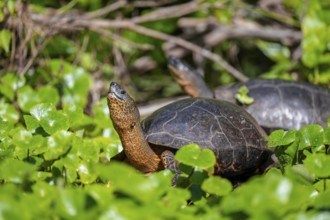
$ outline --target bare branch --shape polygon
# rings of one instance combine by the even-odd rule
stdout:
[[[292,45],[292,44],[300,41],[302,37],[302,33],[300,31],[296,31],[291,29],[277,28],[273,27],[271,28],[263,27],[259,27],[253,28],[247,27],[247,28],[239,25],[227,26],[223,25],[219,25],[218,27],[204,37],[204,41],[207,45],[212,46],[216,45],[228,39],[232,39],[239,38],[239,39],[246,38],[256,38],[273,41],[279,41],[285,45]]]
[[[195,53],[199,54],[217,63],[237,79],[241,81],[246,81],[248,78],[218,55],[210,51],[178,37],[173,36],[138,25],[134,22],[140,22],[151,21],[152,19],[156,19],[156,15],[164,18],[171,15],[176,16],[191,12],[198,9],[198,5],[199,0],[197,0],[178,6],[172,7],[168,7],[158,10],[154,13],[152,13],[145,17],[144,16],[135,18],[131,20],[120,20],[92,19],[86,17],[86,15],[78,15],[64,14],[58,15],[54,14],[46,16],[40,14],[32,13],[30,18],[34,25],[42,27],[41,29],[51,30],[55,33],[62,31],[83,30],[87,29],[101,33],[106,33],[118,39],[110,32],[103,30],[106,28],[122,28],[129,29],[144,35],[170,42],[190,50]],[[15,18],[11,18],[10,22],[15,23]],[[115,7],[110,5],[107,11]],[[97,13],[92,16],[101,15]],[[119,8],[120,4],[119,4],[115,6]],[[126,1],[120,1],[121,4]],[[105,12],[104,10],[101,14]]]
[[[121,36],[110,31],[109,30],[96,28],[97,29],[91,28],[91,30],[102,35],[111,37],[114,40],[125,43],[126,44],[131,46],[131,47],[143,50],[151,50],[155,47],[149,44],[138,44],[134,42],[128,40],[122,37]]]
[[[203,32],[207,29],[211,29],[212,31],[204,36],[204,41],[206,45],[211,47],[229,39],[255,38],[279,42],[289,46],[301,41],[302,35],[300,31],[288,28],[282,27],[281,28],[274,26],[262,26],[254,22],[250,21],[243,20],[235,18],[232,25],[228,25],[220,24],[213,19],[205,18],[201,19],[191,18],[180,18],[177,25],[183,29],[196,29],[197,33]]]
[[[101,30],[105,28],[121,28],[130,29],[144,35],[171,42],[187,49],[191,50],[192,52],[200,54],[217,63],[221,66],[232,75],[240,81],[245,81],[249,79],[218,55],[208,50],[187,41],[183,39],[169,35],[164,33],[140,26],[129,20],[117,20],[95,19],[87,19],[83,16],[75,16],[65,15],[59,16],[53,15],[50,17],[46,17],[42,15],[38,14],[32,14],[31,17],[32,21],[37,25],[40,25],[48,29],[50,28],[64,31],[81,30],[87,29],[92,30]]]
[[[133,3],[134,7],[157,7],[168,4],[175,2],[177,0],[159,0],[155,1],[147,0],[149,1],[143,0],[141,1],[134,1]]]
[[[47,37],[46,39],[39,41],[36,49],[32,51],[32,55],[30,57],[28,61],[24,67],[24,68],[17,74],[21,76],[25,74],[33,64],[35,59],[37,58],[37,56],[42,49],[43,49],[46,44],[47,40],[48,41]]]
[[[116,1],[116,2],[105,7],[95,11],[87,13],[85,15],[86,18],[92,18],[101,17],[110,13],[123,7],[127,4],[127,1],[125,0],[118,0],[120,1]]]
[[[142,34],[150,36],[155,38],[174,43],[178,45],[186,48],[192,51],[193,52],[200,54],[209,59],[217,63],[221,66],[233,76],[239,80],[244,82],[248,80],[248,78],[239,71],[232,66],[222,58],[219,55],[215,54],[208,50],[198,46],[183,39],[169,35],[153,30],[140,26],[133,24],[126,27],[128,28]]]
[[[189,14],[198,10],[200,10],[200,7],[199,0],[195,0],[190,2],[179,5],[165,7],[155,10],[154,11],[150,13],[145,15],[132,18],[131,21],[135,23],[141,23],[159,20],[163,19],[180,17],[184,15]]]

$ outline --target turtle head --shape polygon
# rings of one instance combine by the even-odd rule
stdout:
[[[129,99],[130,98],[126,91],[117,83],[115,82],[111,82],[110,85],[108,95],[108,101],[110,98],[110,100],[112,99],[124,101],[125,99]]]
[[[134,101],[122,87],[118,83],[112,82],[111,81],[110,85],[107,98],[110,117],[111,118],[116,129],[125,129],[134,127],[135,125],[139,123],[140,119],[140,117],[138,109]]]
[[[187,73],[195,71],[191,66],[178,58],[174,56],[169,56],[168,59],[168,67],[171,72],[176,77],[180,77],[178,78],[184,79],[186,75],[185,73]]]

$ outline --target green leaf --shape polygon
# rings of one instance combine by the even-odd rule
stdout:
[[[319,209],[329,209],[330,207],[330,191],[324,191],[326,192],[319,193],[316,197],[314,201],[314,206]]]
[[[316,154],[311,154],[307,156],[308,157],[304,160],[304,164],[309,172],[312,174],[313,174],[318,177],[325,178],[330,177],[330,155],[326,155],[321,153],[314,153]]]
[[[10,158],[8,158],[0,162],[0,179],[7,180],[5,181],[16,183],[22,183],[37,169],[34,165]]]
[[[167,193],[163,200],[164,205],[166,208],[167,206],[169,210],[176,210],[178,206],[179,207],[185,207],[187,203],[187,201],[191,196],[190,192],[188,190],[179,188],[170,188]]]
[[[7,121],[12,124],[14,124],[18,121],[19,117],[18,113],[14,106],[12,104],[8,104],[4,99],[0,99],[0,119],[4,120],[2,121]]]
[[[40,124],[45,131],[49,134],[53,134],[58,131],[63,130],[67,130],[69,127],[69,123],[68,119],[66,115],[59,111],[50,111],[45,117],[41,118],[40,123]]]
[[[1,140],[6,137],[7,137],[7,136],[13,127],[13,125],[7,121],[4,121],[0,116],[0,140]]]
[[[285,175],[290,178],[291,177],[292,179],[296,179],[303,182],[305,184],[310,184],[314,182],[315,180],[315,175],[311,174],[303,164],[295,164],[297,165],[290,166],[286,166],[285,169]]]
[[[233,187],[230,181],[226,179],[216,176],[211,176],[203,182],[202,187],[202,188],[205,192],[219,196],[224,196],[230,193],[233,189]]]
[[[85,161],[81,161],[78,166],[77,171],[79,175],[80,179],[80,181],[84,184],[90,184],[96,181],[97,176],[93,169],[92,163]]]
[[[33,116],[29,115],[25,115],[23,116],[24,120],[26,126],[29,131],[34,132],[40,125],[39,121]]]
[[[37,94],[40,100],[40,102],[45,103],[51,103],[55,105],[53,106],[56,106],[60,99],[59,96],[57,89],[56,89],[53,87],[48,86],[44,86],[39,89]]]
[[[319,64],[320,57],[322,57],[323,51],[327,48],[328,36],[328,28],[326,23],[321,20],[315,12],[307,14],[304,18],[302,25],[302,29],[303,31],[304,37],[302,41],[303,54],[302,59],[303,63],[308,67],[312,68]]]
[[[110,180],[110,184],[113,188],[113,190],[123,193],[137,200],[145,203],[149,201],[155,201],[159,200],[159,196],[163,194],[166,189],[170,188],[170,178],[165,176],[166,184],[162,183],[159,178],[164,179],[163,174],[159,175],[153,175],[149,178],[145,178],[142,174],[138,173],[135,169],[125,164],[112,161],[109,166],[98,166],[96,170],[102,178]],[[169,171],[164,172],[169,174]]]
[[[276,62],[283,62],[287,61],[290,57],[290,50],[286,47],[281,44],[277,43],[271,43],[259,40],[258,42],[257,40],[257,45],[267,57]]]
[[[29,86],[25,86],[19,89],[18,90],[18,99],[17,101],[20,108],[25,112],[29,112],[31,108],[35,105],[40,103],[40,101],[38,97],[36,92]]]
[[[47,103],[54,106],[58,103],[59,99],[59,96],[57,90],[51,87],[46,86],[42,87],[37,91],[33,90],[30,86],[25,86],[19,89],[18,90],[18,104],[23,111],[26,112],[30,112],[33,107],[38,104],[45,104]]]
[[[63,130],[67,130],[69,127],[69,120],[67,116],[61,111],[57,111],[52,103],[41,103],[43,104],[34,105],[36,106],[32,107],[30,112],[35,118],[46,132],[49,134],[53,134],[58,131]],[[34,120],[33,124],[35,127],[36,123]]]
[[[270,147],[283,146],[284,146],[288,145],[294,142],[296,138],[296,131],[294,130],[287,131],[281,130],[275,130],[275,131],[271,133],[267,139],[269,148]]]
[[[88,53],[84,52],[86,53],[82,53],[80,63],[81,61],[82,68],[83,66],[86,70],[93,71],[96,69],[97,65],[98,65],[96,59],[95,61],[95,57],[90,53]]]
[[[330,186],[330,179],[328,178],[326,179],[319,179],[319,181],[315,181],[314,185],[312,186],[314,187],[316,191],[321,192],[329,191],[328,190],[328,186]]]
[[[245,86],[241,86],[237,94],[235,94],[235,97],[240,103],[245,104],[251,104],[255,101],[254,100],[253,98],[248,96],[249,89]]]
[[[44,118],[48,116],[49,112],[51,112],[55,111],[55,106],[53,104],[49,103],[42,103],[37,105],[36,105],[32,108],[31,109],[30,113],[39,121],[40,121]]]
[[[246,183],[243,184],[223,199],[220,207],[225,213],[233,215],[243,213],[247,216],[248,219],[260,219],[260,215],[264,217],[261,219],[282,219],[286,214],[300,210],[306,204],[314,190],[313,188],[302,184],[301,183],[283,176],[279,170],[271,169],[264,177],[255,177]]]
[[[194,144],[190,144],[181,148],[176,152],[175,159],[178,161],[187,165],[193,166],[202,169],[207,169],[214,166],[216,161],[216,159],[214,153],[209,149],[200,149],[199,145]]]
[[[12,33],[9,31],[4,29],[0,31],[0,48],[2,48],[5,52],[6,53],[8,54],[9,52],[11,37],[12,37]]]
[[[83,107],[86,105],[87,101],[87,96],[88,92],[91,82],[91,80],[88,74],[81,68],[77,68],[71,67],[70,71],[63,76],[63,80],[62,81],[64,93],[62,97],[63,106],[75,104],[76,105]]]
[[[69,120],[70,128],[74,130],[77,129],[81,128],[81,127],[90,125],[94,126],[93,123],[93,119],[89,117],[83,113],[83,108],[79,106],[75,105],[67,105],[66,107],[65,105],[63,112],[64,110],[65,116],[66,114]]]
[[[110,180],[110,184],[111,184],[114,190],[117,190],[134,197],[135,198],[139,200],[144,200],[144,198],[140,198],[144,190],[139,187],[143,185],[144,179],[143,181],[143,176],[139,173],[132,167],[129,166],[122,163],[114,162],[112,162],[109,166],[105,167],[106,166],[99,166],[98,165],[97,170],[99,174],[102,178]],[[147,186],[147,184],[145,190],[148,191]],[[133,183],[135,184],[130,184]]]
[[[316,125],[311,124],[313,125],[308,125],[299,130],[298,133],[300,134],[300,138],[299,147],[301,149],[308,147],[316,148],[322,145],[323,143],[323,127],[319,125],[314,124]]]
[[[1,77],[0,92],[1,93],[7,98],[11,101],[13,101],[14,100],[15,92],[18,88],[21,88],[25,83],[25,78],[21,77],[22,78],[18,78],[16,74],[12,73],[8,73]]]
[[[323,136],[324,144],[328,144],[329,146],[330,142],[330,128],[324,128]]]
[[[207,172],[205,172],[198,170],[193,170],[192,174],[190,176],[190,184],[192,184],[201,185],[204,181],[204,180],[208,178],[208,176],[209,176]]]
[[[57,159],[61,156],[65,154],[70,149],[72,141],[73,134],[69,132],[61,130],[53,134],[49,137],[47,139],[47,150],[44,154],[45,161],[46,160],[52,160]]]
[[[74,217],[79,218],[84,217],[80,214],[83,213],[86,206],[86,202],[85,195],[81,188],[70,188],[72,189],[68,189],[60,190],[60,191],[58,195],[58,206],[56,206],[58,215],[65,219],[72,218]]]
[[[40,135],[34,135],[34,136],[28,131],[23,129],[19,131],[15,133],[15,134],[13,137],[13,144],[14,144],[19,148],[28,149],[32,150],[35,148],[41,147],[44,142],[44,138]]]

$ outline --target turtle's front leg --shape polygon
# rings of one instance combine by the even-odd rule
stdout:
[[[178,168],[178,164],[175,160],[174,157],[174,153],[168,150],[166,150],[162,152],[161,157],[162,162],[165,169],[168,169],[174,172],[175,174],[175,175],[172,180],[172,186],[176,186],[177,179],[178,179],[181,173],[181,172]]]

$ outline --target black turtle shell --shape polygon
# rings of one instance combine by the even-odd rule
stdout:
[[[187,144],[193,143],[197,144],[202,148],[208,148],[215,152],[219,169],[216,171],[224,176],[233,176],[252,171],[265,162],[268,158],[270,152],[265,145],[265,134],[250,114],[240,107],[229,102],[203,98],[189,98],[172,103],[156,111],[142,122],[142,128],[145,134],[147,141],[153,145],[164,146],[175,149],[178,149]]]
[[[245,83],[238,83],[228,88],[220,88],[215,91],[215,97],[218,99],[222,99],[233,102],[235,101],[234,95],[237,93],[240,87],[245,85],[249,90],[249,97],[254,98],[254,102],[250,105],[243,106],[251,114],[262,127],[267,128],[279,128],[287,130],[292,129],[299,129],[308,124],[319,124],[323,126],[327,126],[327,120],[330,116],[330,91],[324,88],[306,83],[274,79],[253,79],[255,80],[250,80]]]

